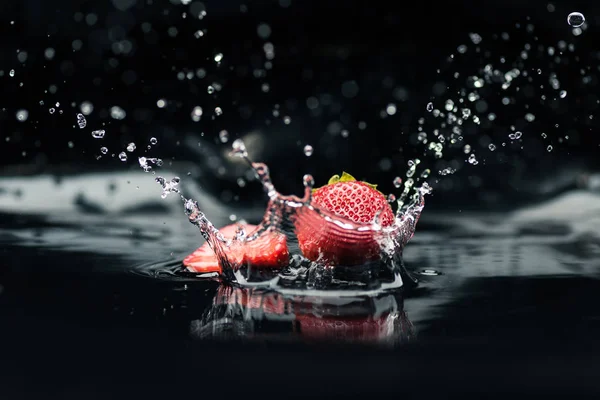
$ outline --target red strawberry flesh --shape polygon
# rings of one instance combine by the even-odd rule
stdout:
[[[289,261],[289,252],[287,246],[285,235],[274,231],[267,230],[255,239],[247,241],[243,245],[233,246],[230,248],[225,248],[227,258],[236,265],[243,264],[249,264],[258,268],[280,268],[285,266]],[[222,269],[218,259],[207,243],[205,243],[191,254],[186,257],[183,261],[184,266],[191,272],[204,273],[216,272],[221,273]],[[220,229],[219,232],[227,239],[233,239],[239,228],[239,224],[231,224]],[[258,228],[256,225],[244,224],[242,226],[249,235]]]
[[[342,177],[334,176],[326,186],[317,189],[313,192],[312,205],[319,209],[333,214],[343,219],[356,223],[355,227],[348,229],[332,223],[324,223],[319,215],[306,211],[300,213],[296,220],[295,225],[300,248],[304,256],[308,259],[330,265],[358,265],[380,259],[380,246],[375,237],[373,231],[359,231],[358,227],[365,224],[373,223],[377,217],[380,225],[384,227],[391,226],[394,221],[394,214],[385,196],[372,185],[365,182],[356,181],[351,175],[344,173]]]

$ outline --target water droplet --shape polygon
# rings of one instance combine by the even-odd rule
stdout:
[[[54,114],[56,110],[54,108],[50,108],[49,111],[50,114]]]
[[[103,154],[107,154],[108,152],[108,148],[106,147],[102,147],[101,146],[100,151]]]
[[[547,151],[550,152],[553,150],[553,146],[552,145],[548,145],[547,147]]]
[[[209,85],[207,88],[208,95],[209,94],[215,93],[214,92],[215,90],[213,86]]]
[[[288,116],[284,116],[283,120],[284,124],[289,125],[291,122],[291,118]]]
[[[468,159],[468,162],[473,165],[477,165],[478,164],[478,160],[476,158],[475,154],[471,154]]]
[[[568,15],[567,20],[568,24],[574,27],[579,27],[583,25],[585,21],[585,18],[583,14],[579,12],[573,12]]]
[[[492,142],[488,147],[490,151],[494,151],[496,148],[496,144],[495,146]]]
[[[85,101],[80,106],[80,108],[81,112],[85,115],[90,115],[92,112],[94,108],[93,104],[91,102]]]
[[[389,103],[386,108],[386,113],[391,116],[396,114],[397,110],[397,108],[395,104]]]
[[[198,120],[199,122],[200,118],[203,114],[203,109],[199,106],[195,106],[197,107],[194,107],[191,114],[192,114],[192,119],[197,122]]]
[[[204,32],[201,30],[199,30],[195,32],[194,35],[196,38],[200,38],[204,36]]]
[[[511,133],[508,135],[511,140],[517,140],[521,138],[522,136],[522,132],[518,131]]]
[[[560,96],[560,98],[565,98],[567,95],[567,91],[565,90],[561,90],[559,94]]]
[[[96,130],[91,133],[93,138],[99,139],[103,138],[105,135],[105,130]]]
[[[313,154],[314,150],[312,146],[307,144],[306,146],[305,144],[303,151],[305,155],[305,156],[309,157]]]
[[[432,112],[434,108],[434,106],[432,102],[429,102],[426,107],[426,108],[428,112]]]
[[[222,143],[227,143],[229,139],[229,133],[225,130],[223,130],[219,132],[219,138]]]
[[[150,139],[150,143],[153,145],[156,145],[157,143],[157,139],[155,137],[151,137]]]
[[[127,161],[127,156],[125,152],[120,152],[118,156],[120,160],[124,162]]]
[[[24,109],[20,109],[22,110],[18,110],[16,114],[16,117],[18,121],[23,122],[27,120],[28,118],[28,111]]]
[[[127,145],[126,150],[129,152],[133,152],[136,148],[136,147],[135,143],[132,142]]]
[[[314,179],[312,175],[308,174],[307,174],[303,176],[303,183],[305,187],[307,187],[312,188],[314,185]]]
[[[393,194],[388,194],[386,199],[388,203],[394,203],[396,200],[396,196]]]
[[[111,118],[118,120],[121,120],[125,118],[126,116],[126,111],[121,108],[117,106],[113,106],[112,108],[111,106],[110,112]]]
[[[402,178],[398,176],[396,177],[395,177],[393,181],[393,185],[397,188],[400,188],[402,184]]]
[[[244,143],[241,139],[236,139],[232,144],[232,151],[230,155],[244,158],[248,156],[247,152],[246,147]]]
[[[80,128],[81,129],[85,128],[87,124],[87,122],[83,114],[79,113],[78,113],[76,117],[77,117],[77,122]]]
[[[223,57],[223,54],[221,53],[217,53],[214,57],[214,61],[218,63],[222,61]]]
[[[223,112],[221,108],[220,107],[216,107],[215,110],[215,115],[219,116],[223,114]]]

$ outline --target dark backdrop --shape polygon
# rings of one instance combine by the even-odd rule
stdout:
[[[269,163],[281,192],[300,191],[303,172],[313,173],[318,183],[344,169],[391,192],[393,177],[404,174],[408,160],[419,156],[422,168],[432,169],[430,181],[438,190],[429,203],[441,207],[494,207],[526,201],[574,187],[584,174],[597,168],[597,68],[598,6],[595,2],[497,1],[420,2],[276,0],[222,1],[139,0],[79,1],[8,0],[0,5],[2,76],[0,163],[5,174],[49,172],[66,174],[71,166],[81,173],[88,170],[137,168],[136,156],[159,156],[168,161],[193,161],[209,173],[193,174],[188,179],[200,179],[208,191],[235,190],[243,201],[257,198],[258,185],[237,186],[238,170],[229,169],[222,156],[234,137],[254,137],[251,156]],[[476,101],[468,106],[482,120],[478,126],[470,118],[463,125],[463,142],[445,151],[441,161],[423,153],[427,146],[416,144],[420,126],[431,138],[435,129],[450,131],[425,108],[429,101],[442,110],[447,99],[467,98],[474,86],[470,76],[484,77],[487,63],[500,70],[501,75],[515,67],[523,72],[506,91],[498,84],[486,84],[479,92],[485,111],[476,111]],[[575,35],[567,23],[568,12],[579,10],[588,17],[583,34]],[[94,105],[84,130],[78,128],[75,116],[85,101]],[[115,156],[133,141],[138,147],[125,164]],[[469,143],[480,163],[469,165],[462,147]],[[114,105],[126,111],[124,119],[113,119],[109,112]],[[204,110],[199,122],[192,121],[191,112],[198,105]],[[106,129],[106,136],[101,141],[90,136],[93,129]],[[521,139],[509,140],[511,126],[524,133]],[[230,140],[224,145],[218,138],[221,130],[227,130]],[[449,167],[458,172],[441,178],[437,172]],[[302,150],[307,143],[316,149],[309,159]],[[27,119],[19,122],[15,113],[27,109]],[[273,44],[274,56],[270,60],[264,45]],[[478,33],[483,39],[476,46],[469,34]],[[552,73],[560,82],[560,89],[551,88]],[[152,136],[159,142],[143,155]],[[217,53],[225,54],[219,66],[213,59]],[[394,115],[385,112],[390,103],[397,109]],[[101,145],[110,152],[98,160]],[[165,108],[156,107],[158,99],[166,99]],[[223,115],[215,116],[214,107],[222,107]],[[568,94],[564,99],[558,96],[563,88]],[[511,99],[508,106],[501,104],[504,97]],[[487,148],[491,142],[498,148],[493,152]],[[209,84],[218,89],[209,95]],[[520,54],[530,45],[525,59]],[[464,55],[457,48],[467,45]],[[527,112],[536,118],[527,122]]]

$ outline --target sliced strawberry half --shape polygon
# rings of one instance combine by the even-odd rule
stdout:
[[[225,249],[226,253],[228,259],[236,264],[249,264],[257,268],[280,268],[286,266],[289,261],[289,252],[287,246],[285,235],[275,231],[266,230],[256,239],[247,241],[243,245]],[[184,266],[191,272],[204,273],[216,272],[221,273],[222,269],[217,257],[207,243],[205,243],[191,254],[186,257],[183,261]],[[218,230],[226,239],[233,239],[241,224],[232,224]],[[256,230],[257,225],[243,224],[242,226],[249,235]]]

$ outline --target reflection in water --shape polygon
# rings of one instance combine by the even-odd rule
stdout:
[[[200,319],[192,321],[190,328],[192,336],[199,339],[231,339],[235,338],[254,339],[298,339],[310,341],[330,341],[357,342],[393,346],[415,339],[415,331],[403,308],[402,291],[382,293],[378,295],[339,299],[330,297],[302,296],[285,296],[279,293],[255,288],[245,288],[222,285],[218,289],[210,307],[205,311]]]

